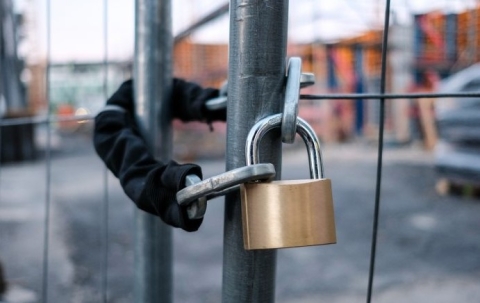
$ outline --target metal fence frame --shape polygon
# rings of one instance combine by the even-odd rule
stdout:
[[[288,0],[274,1],[269,4],[251,0],[232,0],[230,12],[230,52],[227,156],[226,170],[243,166],[244,153],[243,149],[246,135],[252,124],[264,116],[281,111],[282,90],[285,71],[286,30],[288,22]],[[172,3],[168,0],[136,0],[137,29],[135,70],[137,107],[148,108],[150,111],[140,111],[139,118],[143,126],[144,134],[158,158],[163,160],[171,157],[171,128],[168,108],[156,106],[169,94],[169,85],[158,87],[157,83],[168,83],[171,76],[171,49],[172,45],[170,12]],[[240,201],[238,194],[229,194],[225,208],[223,302],[274,302],[276,251],[246,252],[241,243]],[[137,265],[135,296],[138,302],[172,301],[172,281],[171,229],[158,224],[159,220],[139,212],[137,216]],[[390,0],[386,0],[382,50],[381,82],[379,94],[343,94],[301,95],[301,99],[319,100],[324,99],[379,99],[380,111],[379,138],[375,203],[367,302],[371,302],[372,298],[378,223],[380,216],[380,195],[382,172],[383,136],[385,101],[406,98],[480,97],[480,93],[430,93],[390,94],[385,92],[386,65],[390,8]],[[66,121],[92,120],[94,116],[66,117],[52,117],[50,110],[45,117],[41,117],[0,120],[0,126],[47,124],[45,222],[43,260],[42,301],[48,302],[49,230],[50,215],[51,149],[50,125],[55,122]],[[274,148],[263,151],[262,158],[276,164],[279,177],[281,157],[279,138],[265,138]],[[108,302],[107,291],[108,286],[107,271],[108,247],[105,242],[103,257],[102,282],[103,301]],[[47,69],[46,73],[47,101],[50,58],[50,1],[47,0]],[[106,221],[103,233],[106,242],[108,238],[108,174],[105,169],[104,217]],[[108,50],[106,42],[104,52],[104,62],[106,68],[108,61]],[[104,91],[106,97],[108,73],[105,68]],[[108,0],[104,0],[105,18],[108,17]],[[155,262],[154,270],[144,265]],[[105,24],[105,42],[109,38]],[[160,50],[160,57],[154,54]],[[158,242],[150,241],[157,238]]]

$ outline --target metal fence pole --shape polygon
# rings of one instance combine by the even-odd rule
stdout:
[[[134,83],[137,116],[143,134],[153,154],[160,160],[171,159],[172,149],[171,118],[167,100],[171,92],[172,58],[171,9],[171,0],[136,0],[135,58],[134,65]],[[135,272],[134,301],[143,303],[172,302],[172,230],[158,218],[136,209]]]
[[[20,79],[21,68],[17,50],[18,40],[17,34],[18,26],[15,19],[15,15],[12,0],[0,0],[0,19],[2,24],[0,24],[0,60],[2,61],[0,73],[4,75],[4,77],[0,77],[4,83],[3,92],[7,105],[7,109],[14,110],[26,110],[26,101]]]
[[[248,132],[255,122],[268,115],[281,112],[283,107],[283,90],[285,78],[287,29],[288,23],[288,0],[276,1],[232,0],[230,7],[230,34],[228,111],[227,138],[227,171],[245,165],[245,143]],[[240,197],[238,193],[227,196],[225,209],[223,287],[222,296],[223,302],[243,302],[247,303],[260,302],[275,302],[275,292],[276,250],[244,251],[243,244]],[[271,134],[263,139],[261,154],[262,162],[272,162],[276,167],[278,179],[281,172],[281,142],[279,133]]]

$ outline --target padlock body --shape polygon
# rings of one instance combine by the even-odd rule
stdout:
[[[336,243],[336,235],[332,194],[330,179],[306,179],[308,180],[276,181],[264,183],[246,183],[241,186],[244,246],[246,250],[261,249],[270,249],[305,246],[331,244]]]

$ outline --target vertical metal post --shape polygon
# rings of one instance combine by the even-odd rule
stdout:
[[[171,121],[168,98],[171,92],[172,59],[171,4],[170,0],[136,0],[135,60],[134,65],[134,94],[136,102],[136,111],[140,127],[152,153],[160,160],[166,160],[171,158],[172,148]],[[136,215],[135,272],[135,283],[134,287],[135,303],[172,302],[172,230],[158,218],[141,211],[137,210]]]
[[[476,62],[477,50],[477,43],[478,45],[477,36],[477,32],[478,26],[477,28],[478,21],[477,10],[476,5],[475,7],[470,9],[469,18],[467,48],[467,56],[468,64],[473,64]]]
[[[108,276],[109,244],[109,192],[108,185],[109,173],[106,165],[103,169],[104,190],[104,194],[101,212],[102,228],[103,248],[102,253],[102,258],[101,291],[101,302],[106,303],[108,302]],[[103,0],[103,36],[104,40],[103,67],[103,88],[104,100],[107,100],[108,96],[108,79],[109,75],[108,70],[109,70],[108,57],[108,14],[109,0]]]
[[[339,85],[337,78],[335,65],[334,58],[335,47],[332,45],[328,45],[327,43],[326,48],[327,60],[326,65],[327,63],[327,86],[330,91],[335,91],[338,89]]]
[[[1,73],[6,76],[1,79],[4,83],[3,92],[7,104],[7,108],[11,110],[25,110],[26,106],[26,100],[24,97],[22,86],[20,80],[20,62],[17,55],[17,47],[18,43],[17,32],[17,26],[14,13],[12,0],[0,0],[0,19],[2,24],[0,26],[1,30],[0,35],[0,60],[2,60],[2,68]]]
[[[51,118],[52,110],[50,96],[51,96],[50,91],[51,86],[50,83],[51,57],[51,0],[46,0],[46,52],[45,87],[45,99],[47,103],[47,123],[46,128],[47,134],[46,138],[45,159],[45,217],[44,221],[43,248],[42,282],[42,292],[41,294],[42,298],[41,302],[45,303],[49,302],[48,284],[49,270],[49,261],[50,249],[49,251],[50,235],[51,205],[52,204],[51,193],[51,178],[52,174],[51,163],[51,147],[52,137],[51,126],[52,128]]]
[[[355,83],[355,93],[364,93],[364,78],[363,61],[364,51],[363,46],[359,44],[356,44],[353,46],[354,50],[354,57]],[[364,99],[356,99],[355,102],[355,114],[356,112],[355,127],[356,135],[361,136],[363,131],[364,121]]]
[[[230,0],[230,34],[228,111],[227,138],[227,171],[245,165],[245,143],[248,132],[255,122],[264,117],[281,111],[283,107],[283,90],[285,78],[287,30],[288,22],[288,0],[269,1],[247,0]],[[240,196],[236,193],[227,196],[225,209],[223,286],[222,297],[224,302],[266,303],[275,301],[276,250],[245,251],[243,247]],[[278,178],[281,173],[281,141],[279,133],[271,133],[263,139],[261,154],[262,162],[272,162],[276,167]]]

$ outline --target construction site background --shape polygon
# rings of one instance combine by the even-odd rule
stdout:
[[[387,91],[396,93],[409,92],[433,92],[438,81],[480,60],[478,49],[480,42],[478,35],[480,31],[479,8],[456,14],[433,12],[414,16],[415,23],[409,27],[393,23],[390,30],[387,84]],[[330,43],[316,41],[306,44],[288,44],[288,56],[298,56],[302,58],[304,72],[313,72],[316,77],[316,85],[302,90],[304,94],[353,93],[369,93],[378,92],[380,77],[382,30],[371,30],[353,37]],[[299,116],[310,122],[323,142],[342,142],[360,139],[376,140],[378,125],[378,100],[300,100]],[[96,114],[105,102],[102,77],[104,72],[105,62],[57,62],[49,66],[50,76],[50,110],[55,115]],[[174,76],[181,77],[205,86],[219,87],[227,80],[228,68],[228,44],[199,44],[187,37],[174,44]],[[387,142],[402,144],[419,141],[428,149],[435,147],[436,135],[434,128],[434,100],[396,100],[386,104],[386,134]],[[190,158],[221,155],[224,149],[225,135],[225,124],[214,125],[215,132],[209,132],[207,127],[196,123],[182,124],[175,120],[176,153],[179,157]],[[7,110],[6,117],[45,115],[47,111],[46,88],[46,62],[41,60],[33,63],[26,62],[23,74],[28,108]],[[112,93],[122,81],[130,77],[132,73],[132,60],[121,62],[108,62],[108,94]],[[91,129],[91,123],[64,122],[54,125],[59,132],[68,134]],[[189,147],[193,142],[203,147],[192,151]],[[198,150],[205,151],[198,155]]]

